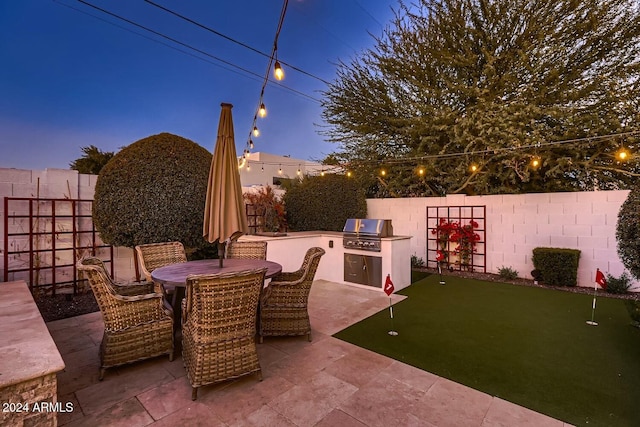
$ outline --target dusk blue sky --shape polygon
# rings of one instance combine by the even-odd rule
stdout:
[[[94,145],[104,151],[118,151],[120,147],[154,134],[168,132],[190,139],[213,152],[221,102],[232,103],[237,151],[241,154],[250,131],[268,61],[267,58],[177,18],[141,0],[91,0],[87,2],[255,73],[261,77],[255,77],[106,14],[76,0],[21,0],[0,2],[0,166],[23,169],[68,168],[70,162],[82,156],[81,147]],[[364,49],[375,46],[373,35],[379,36],[392,18],[398,0],[290,0],[278,44],[278,58],[327,81],[334,80],[337,60],[348,61]],[[257,121],[262,135],[254,140],[254,150],[309,160],[321,159],[338,148],[318,135],[318,125],[322,125],[320,103],[270,84],[263,96],[269,115]],[[270,53],[282,5],[282,0],[153,0],[163,6],[263,52]],[[285,67],[283,84],[318,100],[326,85],[320,81]]]

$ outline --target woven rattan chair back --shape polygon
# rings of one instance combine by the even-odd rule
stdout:
[[[196,400],[198,387],[231,379],[257,372],[261,380],[261,371],[258,359],[255,342],[257,313],[260,292],[264,282],[266,268],[233,273],[205,275],[192,275],[187,278],[187,292],[183,304],[182,316],[183,358],[188,378],[192,386],[192,399]]]
[[[87,257],[77,262],[77,269],[82,272],[88,280],[101,312],[104,323],[104,332],[100,352],[100,380],[102,380],[105,370],[110,367],[122,365],[157,356],[167,354],[173,360],[173,313],[164,304],[163,294],[154,293],[148,283],[116,284],[110,277],[101,261],[94,257]]]
[[[266,289],[261,299],[259,328],[260,342],[262,342],[264,336],[286,336],[307,335],[311,342],[311,327],[307,308],[309,295],[312,284],[321,258],[326,252],[320,247],[313,247],[308,250],[303,261],[301,268],[294,272],[283,272],[273,277],[269,285]]]
[[[171,264],[187,262],[187,258],[183,244],[179,242],[166,242],[162,243],[158,243],[139,245],[135,247],[137,253],[140,266],[143,273],[148,281],[152,281],[151,274],[155,269]]]
[[[227,245],[226,254],[227,258],[255,259],[266,260],[267,252],[267,242],[241,242],[235,241]]]

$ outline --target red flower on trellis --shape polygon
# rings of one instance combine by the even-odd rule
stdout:
[[[436,238],[438,248],[436,252],[436,261],[449,263],[449,256],[450,252],[459,256],[459,263],[464,266],[470,266],[471,253],[477,253],[476,245],[481,239],[480,235],[474,231],[480,226],[476,221],[472,220],[467,224],[461,226],[458,222],[452,221],[451,222],[444,218],[440,218],[437,225],[431,232]],[[453,251],[449,251],[449,242],[457,244]]]
[[[477,222],[472,220],[466,225],[457,227],[455,231],[450,237],[450,241],[457,243],[457,245],[453,252],[459,256],[459,261],[461,265],[468,266],[470,265],[471,254],[477,252],[476,243],[480,241],[481,239],[480,235],[474,231],[479,226]]]

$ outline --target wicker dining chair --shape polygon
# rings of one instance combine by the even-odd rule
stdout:
[[[230,258],[253,259],[266,260],[267,252],[267,242],[243,242],[233,241],[227,245],[226,252],[226,257]]]
[[[164,303],[164,295],[150,290],[150,283],[116,284],[107,273],[101,261],[94,257],[86,257],[77,262],[77,268],[84,273],[89,282],[103,317],[104,331],[100,351],[100,371],[99,380],[103,379],[106,369],[162,355],[169,354],[169,361],[173,360],[174,343],[173,338],[173,313]]]
[[[264,289],[260,304],[259,329],[260,343],[264,336],[287,336],[308,335],[308,340],[312,341],[310,322],[308,312],[308,298],[311,287],[320,259],[326,252],[320,247],[313,247],[308,250],[303,261],[301,268],[294,272],[283,272],[273,277],[268,286]]]
[[[179,242],[165,242],[161,243],[157,243],[138,245],[135,248],[141,269],[147,281],[152,281],[151,273],[158,268],[171,264],[187,262],[187,258],[183,244]],[[157,292],[162,290],[162,286],[157,282],[156,287]]]
[[[230,273],[224,273],[204,275],[191,275],[187,277],[186,296],[182,303],[182,322],[183,360],[188,380],[192,386],[192,400],[196,400],[199,387],[255,373],[262,379],[255,341],[257,313],[260,292],[262,288],[267,268]]]

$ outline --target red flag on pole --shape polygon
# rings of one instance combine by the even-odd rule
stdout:
[[[599,285],[605,290],[607,289],[607,284],[606,279],[603,273],[598,269],[596,271],[595,282]]]
[[[386,278],[383,290],[389,296],[393,293],[395,289],[392,281],[389,274],[388,274]]]

